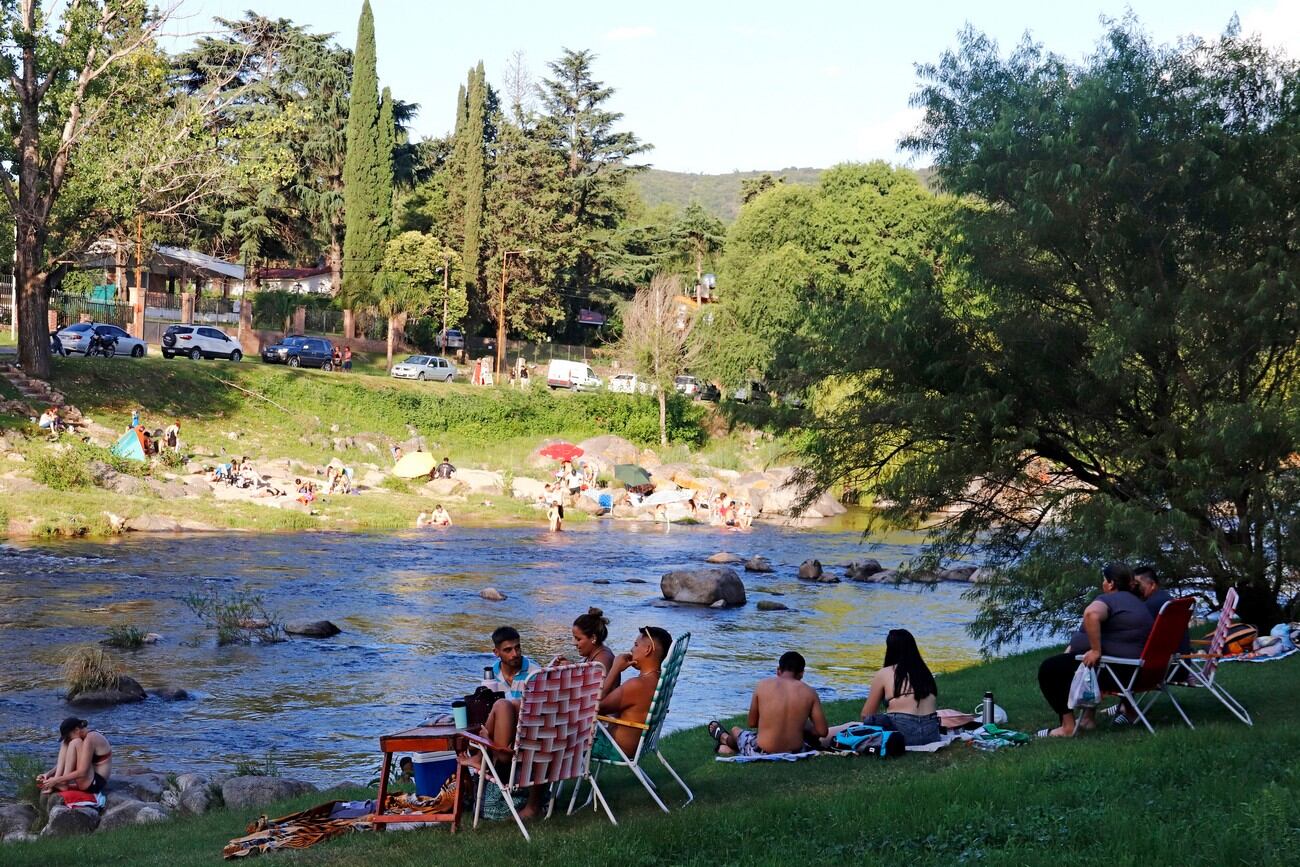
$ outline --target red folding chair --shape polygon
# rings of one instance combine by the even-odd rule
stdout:
[[[1170,600],[1163,605],[1148,636],[1140,658],[1124,658],[1102,655],[1098,667],[1110,676],[1116,688],[1103,690],[1103,694],[1122,696],[1134,710],[1138,718],[1150,732],[1155,733],[1145,713],[1160,693],[1168,694],[1185,723],[1194,728],[1175,697],[1166,690],[1172,660],[1189,625],[1193,601],[1190,597]],[[1131,672],[1122,677],[1116,666],[1132,667]],[[1139,694],[1148,696],[1145,710],[1136,698]],[[1083,660],[1082,653],[1075,658]]]
[[[1176,655],[1167,686],[1173,686],[1206,689],[1242,722],[1253,727],[1253,722],[1247,709],[1215,680],[1220,661],[1225,657],[1224,650],[1227,634],[1231,628],[1238,597],[1237,588],[1230,588],[1225,596],[1218,623],[1205,652]],[[1185,678],[1174,679],[1176,675],[1185,672]]]

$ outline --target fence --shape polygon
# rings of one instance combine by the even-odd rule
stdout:
[[[153,291],[146,291],[146,306],[155,308],[179,310],[181,306],[180,295],[176,293],[161,292]]]
[[[343,311],[331,308],[306,308],[304,329],[309,333],[333,335],[342,335],[344,331],[343,324]]]
[[[84,296],[55,293],[50,298],[50,308],[59,312],[61,321],[67,324],[77,323],[84,316],[98,323],[110,323],[125,329],[129,327],[133,315],[132,306],[128,303],[90,301]]]

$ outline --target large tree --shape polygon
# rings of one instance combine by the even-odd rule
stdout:
[[[460,276],[471,303],[471,315],[480,323],[491,316],[490,294],[485,271],[484,243],[486,188],[490,154],[495,151],[497,99],[486,79],[485,67],[481,61],[468,72],[466,84],[458,94],[457,123],[453,138],[453,147],[448,164],[449,216],[457,222],[456,235],[459,245]]]
[[[447,323],[458,324],[468,312],[463,287],[453,286],[444,294],[441,276],[450,252],[434,237],[416,232],[404,232],[391,240],[384,249],[381,265],[373,283],[373,304],[377,312],[388,319],[387,366],[391,369],[396,332],[402,317],[425,314],[442,316],[445,305]]]
[[[1076,619],[1105,558],[1155,562],[1175,586],[1216,598],[1237,586],[1244,619],[1266,627],[1280,618],[1279,597],[1294,588],[1300,557],[1300,413],[1300,286],[1300,70],[1296,63],[1231,30],[1220,39],[1160,48],[1132,22],[1111,25],[1095,52],[1080,64],[1070,63],[1027,41],[1005,57],[988,37],[967,30],[956,49],[922,70],[924,122],[909,146],[933,156],[943,188],[964,198],[949,227],[952,249],[930,261],[898,262],[895,294],[863,319],[850,371],[857,390],[822,420],[805,450],[821,484],[866,481],[892,503],[891,516],[916,522],[944,508],[947,516],[931,530],[932,559],[976,551],[994,579],[972,591],[982,604],[974,633],[993,645]]]
[[[680,278],[674,275],[657,274],[625,306],[622,312],[622,335],[615,349],[622,362],[654,390],[658,402],[661,445],[667,445],[667,403],[676,377],[690,368],[700,346],[691,338],[697,315],[693,309],[679,300],[682,290]]]
[[[391,102],[387,110],[388,123],[381,125],[382,109],[378,85],[373,17],[369,0],[364,0],[358,26],[357,45],[354,53],[346,138],[347,147],[344,168],[344,207],[345,217],[343,293],[350,304],[364,304],[371,298],[373,279],[381,263],[384,247],[389,238],[393,191],[392,157]]]

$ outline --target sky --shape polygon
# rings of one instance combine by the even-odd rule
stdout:
[[[993,37],[1006,51],[1026,34],[1067,59],[1084,58],[1102,33],[1102,18],[1120,18],[1130,10],[1159,42],[1172,42],[1188,34],[1213,37],[1237,14],[1244,28],[1300,58],[1300,0],[1085,0],[1071,4],[1020,0],[933,0],[916,4],[862,0],[779,2],[772,0],[662,0],[656,3],[582,3],[503,0],[493,3],[449,3],[436,0],[372,0],[381,86],[390,86],[396,97],[422,106],[413,128],[417,137],[444,135],[453,124],[455,95],[469,68],[482,59],[490,82],[499,87],[508,61],[518,50],[534,79],[547,75],[546,64],[567,48],[595,51],[595,77],[616,90],[610,106],[624,113],[623,127],[655,147],[644,159],[659,169],[704,173],[828,166],[839,162],[884,159],[897,163],[925,164],[896,150],[897,139],[914,126],[919,115],[908,103],[918,83],[914,64],[936,61],[968,23]],[[213,17],[239,17],[249,8],[333,34],[346,46],[354,46],[360,0],[185,0],[170,30],[186,39],[214,29]]]

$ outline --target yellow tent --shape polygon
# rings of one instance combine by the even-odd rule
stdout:
[[[431,453],[423,452],[415,452],[406,455],[399,460],[392,470],[394,476],[405,479],[413,479],[429,475],[437,464]]]

